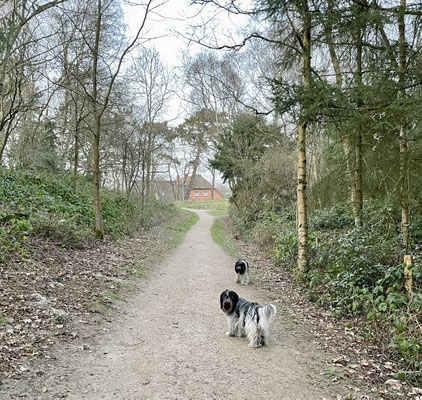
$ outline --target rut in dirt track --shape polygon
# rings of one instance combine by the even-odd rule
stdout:
[[[257,286],[254,281],[247,287],[236,284],[233,267],[235,260],[224,252],[211,238],[210,229],[214,219],[204,211],[197,211],[201,219],[188,233],[183,243],[155,269],[142,288],[120,312],[110,332],[105,334],[90,354],[83,352],[84,358],[69,354],[69,362],[72,372],[67,383],[69,388],[68,399],[123,399],[127,400],[164,399],[335,399],[335,393],[322,374],[324,370],[324,356],[313,346],[310,335],[294,332],[288,320],[283,315],[283,307],[288,307]],[[225,337],[227,326],[226,318],[219,308],[219,294],[227,288],[236,291],[241,297],[264,304],[274,301],[279,311],[270,327],[269,346],[257,349],[249,348],[246,339]]]

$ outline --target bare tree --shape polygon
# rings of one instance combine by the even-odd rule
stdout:
[[[85,44],[87,53],[87,70],[90,75],[83,79],[71,70],[66,71],[79,83],[80,94],[85,98],[91,109],[92,115],[92,122],[91,129],[93,136],[92,145],[95,217],[96,237],[102,239],[104,235],[104,230],[101,207],[100,194],[100,148],[102,132],[102,119],[109,106],[115,82],[121,71],[124,59],[136,45],[145,26],[148,17],[155,8],[162,4],[149,0],[143,4],[143,14],[136,35],[129,42],[123,38],[122,24],[115,20],[119,15],[118,2],[114,0],[90,0],[81,8],[78,2],[78,8],[71,10],[66,10],[66,15],[71,21],[81,41]],[[115,29],[111,33],[110,29]]]
[[[154,173],[153,168],[154,162],[154,158],[159,150],[163,147],[166,141],[162,137],[168,135],[167,127],[161,124],[164,113],[167,111],[169,103],[171,99],[173,86],[169,70],[161,60],[158,51],[153,48],[143,48],[134,59],[133,70],[134,84],[136,92],[135,96],[139,109],[140,118],[144,123],[142,129],[144,133],[143,148],[142,188],[141,191],[146,201],[148,201],[150,196],[151,184]]]
[[[31,86],[32,78],[26,74],[25,67],[39,62],[42,50],[38,48],[34,50],[36,44],[41,38],[31,30],[31,24],[38,25],[40,16],[48,10],[66,1],[66,0],[45,1],[37,0],[19,2],[15,1],[7,1],[0,5],[0,34],[2,38],[0,45],[0,163],[2,163],[8,141],[15,125],[15,120],[20,113],[24,113],[33,105],[35,90],[26,90],[26,84]]]
[[[235,62],[235,56],[225,57],[219,59],[214,52],[203,52],[191,57],[185,54],[183,59],[184,64],[183,68],[182,85],[190,89],[180,92],[185,95],[182,98],[189,106],[190,115],[204,109],[213,110],[216,115],[225,115],[231,118],[239,112],[242,108],[241,99],[245,89]],[[219,126],[219,122],[216,118],[215,124]]]

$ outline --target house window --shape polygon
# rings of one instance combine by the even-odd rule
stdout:
[[[199,197],[199,191],[195,191],[195,197]]]
[[[207,197],[208,196],[208,192],[206,191],[204,191],[203,194],[204,197]]]

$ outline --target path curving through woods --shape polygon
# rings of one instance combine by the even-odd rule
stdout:
[[[157,266],[141,287],[120,310],[100,336],[88,344],[85,349],[71,348],[57,361],[60,365],[56,370],[56,378],[49,377],[45,391],[39,399],[57,398],[58,388],[70,399],[118,399],[122,400],[171,399],[284,399],[289,400],[336,399],[339,388],[330,384],[329,378],[324,375],[327,356],[318,351],[309,333],[292,328],[291,323],[282,310],[289,306],[253,283],[246,287],[236,284],[233,267],[235,260],[212,240],[210,231],[214,218],[204,211],[196,211],[200,216],[199,222],[191,228],[182,244]],[[219,308],[219,294],[227,288],[237,291],[240,296],[262,304],[271,302],[277,305],[278,313],[270,328],[269,346],[256,349],[249,348],[246,339],[225,337],[226,318]]]

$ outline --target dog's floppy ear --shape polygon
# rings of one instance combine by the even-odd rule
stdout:
[[[226,297],[227,299],[229,292],[227,288],[226,290],[221,293],[220,298],[220,307],[223,311],[223,302]]]
[[[235,308],[238,302],[239,298],[239,297],[236,292],[233,291],[229,291],[229,296],[232,301],[233,305],[233,309]]]

